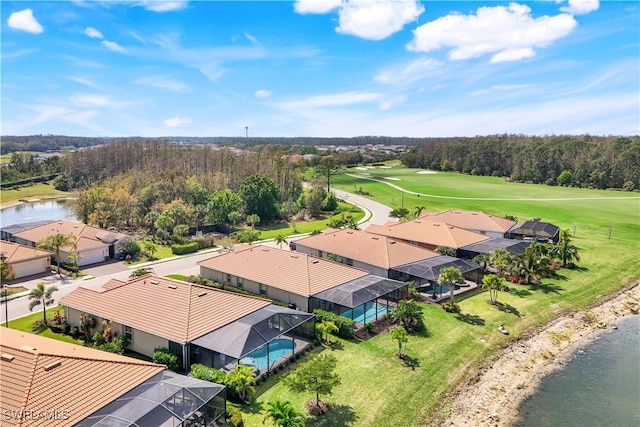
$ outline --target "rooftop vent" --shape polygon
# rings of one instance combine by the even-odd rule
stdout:
[[[269,248],[262,248],[262,251],[267,252],[269,251]]]
[[[7,353],[4,353],[0,355],[0,359],[3,361],[11,361],[16,357],[12,355]]]
[[[379,240],[379,237],[372,237],[373,240]]]
[[[21,347],[22,350],[31,352],[35,352],[36,350],[36,348],[31,346],[25,345]]]
[[[472,212],[471,215],[478,215],[478,213],[474,212]]]
[[[390,241],[389,244],[392,245],[398,243],[395,241]]]
[[[291,258],[296,258],[297,260],[298,256],[299,255],[291,255]]]
[[[434,223],[431,225],[436,226],[440,226],[440,223]]]
[[[206,290],[205,292],[202,292],[197,295],[198,297],[202,297],[207,295],[207,294]]]
[[[49,371],[61,365],[61,360],[56,360],[47,364],[43,367],[45,371]]]
[[[347,234],[353,234],[353,231],[347,231]]]
[[[320,261],[318,260],[312,260],[312,262],[311,260],[312,264],[316,264]]]
[[[156,280],[150,280],[150,283],[154,285],[158,285],[160,283]]]
[[[177,286],[175,285],[168,285],[168,288],[171,289],[177,289]]]

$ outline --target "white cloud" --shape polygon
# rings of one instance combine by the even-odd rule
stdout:
[[[71,76],[73,77],[69,77],[70,80],[83,85],[86,86],[96,89],[100,89],[99,85],[92,81],[86,78],[82,77],[77,77]]]
[[[75,106],[80,107],[88,108],[99,107],[104,107],[109,106],[110,102],[110,98],[108,96],[88,94],[77,94],[79,95],[74,95],[69,98],[71,103]]]
[[[166,76],[150,76],[146,77],[139,78],[134,82],[137,84],[164,89],[176,92],[184,92],[190,89],[189,88],[188,85],[183,82],[176,80]]]
[[[191,120],[188,118],[183,118],[176,116],[171,118],[170,118],[163,121],[163,123],[166,127],[173,128],[184,127],[190,124]]]
[[[294,9],[296,13],[303,14],[324,14],[329,12],[339,7],[343,0],[297,0],[294,4]]]
[[[0,59],[5,60],[7,60],[21,57],[29,55],[35,52],[37,52],[37,49],[33,48],[27,48],[25,49],[21,49],[17,51],[9,53],[4,52],[0,55]]]
[[[389,67],[379,72],[374,76],[374,80],[379,83],[391,85],[408,84],[430,77],[438,75],[442,75],[445,71],[442,67],[442,63],[431,58],[423,57],[407,63],[405,63]]]
[[[561,11],[574,15],[578,15],[587,14],[599,9],[599,0],[568,0],[568,6],[560,8]]]
[[[340,9],[339,20],[339,25],[335,30],[340,33],[352,35],[369,40],[382,40],[399,31],[408,23],[415,21],[424,10],[422,5],[413,0],[402,1],[390,0],[371,1],[367,0],[352,0],[347,3],[343,3]]]
[[[385,111],[390,109],[394,106],[405,102],[407,98],[405,94],[400,94],[387,98],[386,98],[380,101],[379,106],[380,110]]]
[[[414,30],[414,38],[407,46],[408,51],[427,52],[447,48],[451,48],[448,55],[450,60],[460,60],[478,57],[488,54],[494,54],[489,62],[493,63],[518,60],[535,56],[535,48],[544,48],[572,32],[578,24],[572,15],[564,14],[534,18],[528,6],[512,3],[508,6],[479,7],[475,15],[450,14],[423,25]]]
[[[90,27],[86,27],[86,28],[84,32],[88,37],[93,38],[102,39],[104,38],[101,32],[98,30],[94,28]]]
[[[104,40],[100,43],[108,49],[112,51],[119,52],[123,52],[126,50],[122,47],[118,43],[106,40]]]
[[[163,1],[153,0],[147,0],[145,1],[141,1],[134,3],[135,6],[139,6],[143,7],[147,10],[155,12],[167,12],[176,11],[184,9],[187,5],[189,1],[183,1],[179,0],[175,1],[161,0]]]
[[[33,15],[32,9],[24,9],[24,10],[17,12],[12,13],[9,17],[7,21],[9,27],[22,31],[28,32],[34,34],[40,34],[44,31],[42,25],[37,21]]]
[[[244,32],[245,39],[246,37],[250,42],[255,44],[259,44],[257,38],[247,32]]]
[[[266,98],[271,96],[272,92],[268,90],[262,89],[255,91],[255,96],[259,98]]]
[[[381,93],[369,92],[362,92],[352,91],[350,92],[346,92],[334,94],[312,96],[302,100],[286,102],[278,105],[281,107],[288,110],[298,110],[324,108],[340,107],[358,104],[369,103],[379,101],[381,97]]]

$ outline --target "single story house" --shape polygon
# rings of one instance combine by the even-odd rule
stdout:
[[[526,239],[544,243],[549,242],[556,244],[558,243],[560,235],[560,228],[553,224],[533,219],[535,220],[530,220],[519,222],[510,229],[505,237],[512,239]]]
[[[61,299],[60,304],[64,306],[67,322],[73,326],[80,326],[83,313],[92,316],[96,321],[97,328],[101,328],[103,321],[110,322],[111,330],[129,339],[129,349],[152,358],[155,348],[167,348],[178,355],[183,369],[188,370],[193,363],[204,363],[215,368],[230,369],[243,358],[259,359],[256,355],[267,352],[267,357],[255,363],[261,371],[267,372],[290,356],[306,347],[314,338],[314,315],[282,307],[276,307],[265,299],[153,275],[147,275],[126,281],[111,279],[99,290],[79,287]],[[206,339],[209,334],[217,334],[226,328],[246,330],[240,352],[238,342]],[[280,357],[268,359],[274,354],[269,346],[273,343],[279,347],[289,344],[289,351],[279,352]],[[225,340],[237,340],[243,338],[225,334]]]
[[[0,241],[0,258],[5,262],[11,266],[14,274],[14,279],[17,279],[33,275],[46,273],[50,268],[51,252],[43,250],[39,250],[32,247],[25,246],[6,241]]]
[[[200,275],[204,278],[231,285],[286,303],[291,307],[298,308],[310,312],[317,308],[330,311],[342,315],[362,324],[375,320],[389,311],[402,296],[406,287],[406,283],[371,274],[367,271],[299,252],[292,252],[260,245],[237,248],[233,251],[199,262],[200,268]]]
[[[433,250],[440,246],[453,248],[456,252],[461,247],[487,240],[491,237],[442,222],[434,222],[428,217],[424,217],[413,220],[395,223],[389,222],[384,225],[371,224],[366,231],[370,233],[389,237],[394,239],[403,241],[422,248]]]
[[[506,234],[517,222],[482,212],[452,209],[438,213],[429,213],[425,214],[420,217],[434,222],[440,222],[495,238],[504,238]]]
[[[0,405],[2,409],[2,426],[37,426],[46,425],[87,427],[108,425],[129,426],[202,426],[225,420],[226,406],[226,391],[224,386],[176,374],[167,370],[165,366],[51,339],[3,327],[0,332]]]
[[[391,278],[393,267],[438,256],[438,253],[424,249],[384,236],[377,235],[357,230],[347,229],[327,229],[323,233],[296,240],[296,251],[321,258],[334,260],[369,272],[374,275]]]
[[[128,236],[124,234],[93,227],[82,223],[66,220],[58,220],[24,230],[11,235],[9,239],[13,242],[32,247],[36,247],[37,243],[47,237],[58,233],[68,235],[73,235],[75,244],[61,248],[60,259],[63,263],[72,252],[77,252],[83,257],[78,260],[78,266],[83,266],[103,262],[116,256],[116,246],[119,241]]]

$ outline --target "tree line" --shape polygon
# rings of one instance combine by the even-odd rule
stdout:
[[[498,135],[485,137],[428,140],[403,155],[402,162],[409,167],[461,172],[466,174],[507,177],[514,181],[603,189],[621,189],[629,191],[640,189],[640,137],[595,137],[587,135],[577,136],[560,136],[532,137],[517,135]]]

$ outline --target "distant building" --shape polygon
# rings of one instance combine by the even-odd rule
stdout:
[[[52,253],[48,251],[40,250],[15,243],[4,241],[0,241],[0,258],[5,262],[11,266],[14,274],[14,279],[17,279],[33,275],[49,272]]]

